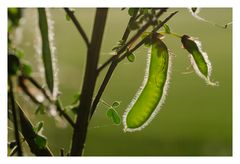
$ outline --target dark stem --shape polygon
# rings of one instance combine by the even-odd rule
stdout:
[[[61,102],[59,98],[58,98],[56,102],[57,110],[59,113],[59,115],[64,117],[73,128],[75,127],[74,121],[72,119],[64,110]]]
[[[75,126],[72,139],[71,152],[71,156],[76,156],[83,155],[84,148],[88,125],[91,106],[93,94],[96,82],[97,76],[97,68],[101,45],[105,26],[107,17],[108,9],[98,8],[96,12],[91,42],[89,47],[88,49],[86,67],[82,89],[80,101],[80,105],[79,105],[77,113],[77,117]]]
[[[93,104],[91,110],[91,118],[96,108],[98,103],[109,81],[115,69],[119,62],[123,60],[128,54],[130,54],[131,53],[127,52],[122,55],[122,56],[118,58],[116,55],[112,57],[111,62],[111,64],[109,68],[101,85],[93,102]],[[152,31],[152,33],[156,32],[157,31],[169,20],[179,11],[176,11],[171,14],[154,28]],[[132,53],[145,43],[145,41],[150,35],[150,34],[147,36],[142,40],[133,48],[129,51]]]
[[[85,32],[81,26],[79,22],[72,11],[70,9],[66,8],[64,8],[65,11],[73,22],[75,26],[85,42],[88,48],[90,44],[87,36]]]
[[[9,91],[8,95],[9,93],[11,107],[13,119],[14,128],[14,132],[17,145],[17,150],[18,156],[22,156],[23,154],[21,144],[20,137],[18,132],[19,132],[18,124],[19,112],[17,112],[15,104],[15,100],[13,90],[13,83],[11,77],[8,77],[9,87],[10,87]]]

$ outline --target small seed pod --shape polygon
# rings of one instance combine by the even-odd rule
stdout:
[[[207,84],[212,85],[217,85],[217,83],[210,80],[211,73],[212,71],[212,67],[207,55],[207,53],[203,52],[201,49],[201,43],[198,41],[194,40],[188,36],[187,35],[183,35],[181,39],[183,46],[190,54],[189,56],[191,61],[191,63],[195,71],[199,76],[205,80]]]
[[[148,125],[155,116],[159,110],[164,101],[167,92],[168,84],[170,73],[171,61],[169,53],[167,48],[165,44],[159,39],[155,38],[151,44],[150,52],[148,56],[146,71],[144,80],[142,85],[130,104],[127,109],[123,117],[124,131],[129,131],[129,132],[141,130]]]

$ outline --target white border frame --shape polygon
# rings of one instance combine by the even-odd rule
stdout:
[[[223,163],[236,163],[240,158],[240,99],[239,101],[240,95],[240,54],[240,9],[239,0],[220,0],[216,1],[210,0],[198,0],[200,1],[192,0],[85,0],[87,1],[79,0],[5,0],[0,0],[0,18],[1,22],[0,35],[2,37],[0,44],[1,55],[0,66],[1,74],[0,85],[3,90],[0,94],[1,101],[0,128],[0,153],[1,163],[33,163],[54,162],[62,163],[69,162],[84,162],[97,163],[101,162],[108,163],[120,163],[124,162],[129,163],[135,162],[146,163],[176,163],[183,162],[187,164],[190,163],[209,163],[218,162],[218,164]],[[5,54],[7,53],[7,7],[127,7],[125,6],[138,7],[154,7],[159,6],[166,7],[221,7],[229,7],[233,8],[233,115],[233,157],[183,157],[134,157],[130,158],[128,157],[115,159],[103,157],[85,158],[73,158],[75,157],[62,158],[58,157],[54,158],[37,158],[38,160],[33,161],[33,157],[13,158],[7,157],[7,151],[6,147],[7,137],[7,109],[7,92],[6,94],[7,86],[7,58]]]

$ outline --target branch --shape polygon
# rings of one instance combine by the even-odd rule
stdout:
[[[150,21],[149,21],[144,25],[143,25],[141,29],[139,29],[135,35],[119,50],[116,55],[109,58],[102,66],[98,68],[98,73],[114,60],[115,56],[119,56],[121,54],[131,45],[147,30],[147,28],[151,26],[152,22]],[[165,11],[166,13],[167,8],[165,8],[161,9],[157,14],[156,17],[159,18]]]
[[[80,104],[78,108],[77,114],[77,118],[73,134],[72,140],[71,151],[71,155],[75,156],[82,155],[83,153],[84,146],[87,133],[88,124],[91,106],[94,89],[96,83],[97,75],[97,68],[100,51],[101,44],[102,42],[103,36],[108,10],[109,9],[97,8],[92,35],[90,46],[88,47],[87,62],[84,76],[84,80],[81,93]]]
[[[91,118],[95,111],[98,103],[109,81],[118,63],[124,59],[129,53],[130,52],[127,52],[122,55],[122,56],[118,58],[116,55],[111,58],[111,64],[109,68],[101,85],[93,102],[93,104],[91,110]],[[178,11],[176,11],[171,14],[163,21],[156,26],[152,31],[152,33],[156,32],[157,31],[168,21],[176,14],[177,14]],[[146,40],[151,34],[150,34],[147,36],[142,40],[133,48],[129,51],[132,53],[137,49],[144,44]]]
[[[57,110],[59,113],[59,115],[64,117],[72,127],[74,127],[74,123],[70,116],[64,111],[61,103],[59,99],[60,98],[58,98],[55,103],[51,98],[50,98],[45,89],[41,87],[41,86],[36,80],[29,76],[19,76],[19,86],[22,88],[25,93],[26,94],[30,97],[33,102],[37,104],[41,104],[42,103],[38,101],[31,93],[28,88],[24,83],[25,78],[26,79],[28,80],[36,87],[41,91],[50,103],[52,103],[56,104]]]
[[[75,26],[85,42],[88,48],[90,45],[90,44],[87,36],[85,32],[81,26],[79,22],[72,11],[67,8],[64,8],[65,11],[70,18],[73,22]]]
[[[19,112],[17,112],[15,105],[15,100],[13,90],[13,85],[11,77],[8,77],[8,80],[10,89],[8,94],[9,94],[11,105],[13,119],[14,129],[15,137],[17,145],[17,148],[18,156],[22,156],[23,154],[21,144],[20,137],[18,131],[19,131],[18,124],[18,119],[19,115],[18,117]]]
[[[71,118],[64,110],[61,102],[59,98],[58,98],[56,102],[57,111],[59,112],[59,115],[64,117],[73,128],[75,126],[74,122]]]

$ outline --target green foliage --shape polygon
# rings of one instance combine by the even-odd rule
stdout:
[[[171,33],[170,27],[166,24],[163,25],[165,26],[163,26],[166,33],[169,34]]]
[[[118,113],[114,108],[110,107],[107,111],[107,116],[112,120],[114,124],[119,125],[121,123],[121,119]]]
[[[34,141],[36,145],[37,145],[39,149],[44,149],[47,145],[47,138],[45,136],[38,134],[36,134],[35,138],[34,136]]]
[[[139,8],[130,8],[128,9],[128,13],[130,16],[134,16],[134,14],[136,14],[138,12]]]
[[[43,128],[44,123],[45,122],[41,121],[37,123],[34,128],[35,133],[37,133],[37,134],[41,132]]]
[[[116,109],[117,108],[120,106],[120,102],[118,101],[114,101],[112,105],[112,108]]]
[[[45,106],[43,104],[39,104],[35,112],[36,116],[38,114],[45,114]]]
[[[10,32],[19,25],[19,22],[22,16],[22,10],[19,8],[8,8],[8,31]]]
[[[23,64],[22,65],[22,73],[27,76],[31,76],[32,70],[31,66],[29,64],[25,63]]]
[[[135,60],[135,55],[133,53],[129,52],[129,54],[127,56],[128,61],[130,62],[134,62]]]

